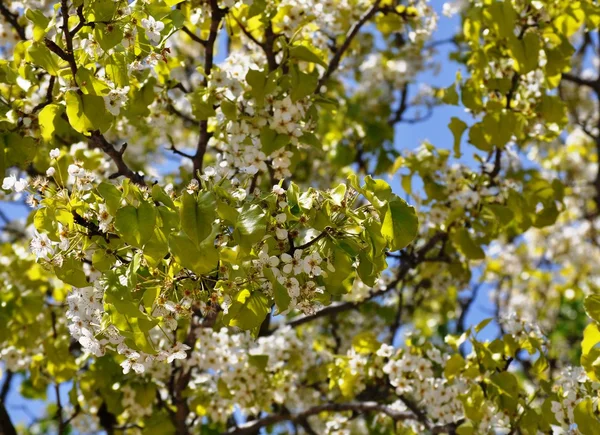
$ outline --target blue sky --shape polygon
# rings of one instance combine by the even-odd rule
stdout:
[[[447,126],[452,116],[456,116],[468,122],[469,116],[462,108],[454,106],[441,106],[435,108],[432,116],[426,121],[415,125],[401,124],[397,126],[397,140],[396,147],[400,150],[414,149],[426,139],[437,147],[452,148],[453,137]],[[19,385],[19,376],[17,381],[13,383],[13,387],[7,399],[8,409],[14,423],[29,422],[36,416],[44,414],[43,402],[23,400],[18,393]],[[419,77],[419,81],[435,87],[446,87],[454,82],[456,72],[459,68],[458,64],[447,61],[448,55],[452,48],[452,44],[445,44],[438,47],[437,59],[442,63],[441,73],[435,75],[430,72],[422,73]],[[493,311],[493,306],[489,300],[488,293],[488,288],[484,287],[479,293],[467,317],[468,324],[473,325],[490,316]],[[434,41],[445,40],[453,36],[460,24],[457,18],[450,19],[440,14],[439,26],[433,39]],[[14,204],[0,201],[0,210],[12,218],[24,218],[30,210],[21,204]],[[461,160],[468,164],[476,164],[469,152],[472,148],[463,147],[464,155]],[[497,327],[491,325],[482,332],[481,336],[488,338],[494,337],[497,332]],[[67,393],[70,387],[62,386],[63,403],[68,402]],[[437,0],[431,1],[439,12],[444,2]],[[54,400],[54,391],[49,389],[47,398]]]

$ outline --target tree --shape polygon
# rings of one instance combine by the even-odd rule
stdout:
[[[328,433],[599,433],[600,323],[599,227],[600,195],[600,74],[600,6],[594,1],[485,0],[444,5],[444,14],[459,14],[460,30],[447,42],[432,39],[439,16],[425,0],[159,0],[111,0],[9,1],[0,2],[2,47],[0,65],[0,171],[3,175],[2,199],[32,206],[25,225],[0,210],[4,224],[0,249],[0,355],[4,373],[0,391],[0,432],[189,434]],[[445,120],[454,143],[421,143],[415,151],[397,150],[397,126],[417,124],[448,105],[463,108],[466,114]],[[449,44],[457,80],[443,88],[419,88],[421,73],[439,67],[433,55],[441,44]],[[7,398],[19,379],[20,396],[47,401],[46,413],[27,427],[14,424]],[[482,291],[493,296],[489,318],[475,325],[467,319]]]

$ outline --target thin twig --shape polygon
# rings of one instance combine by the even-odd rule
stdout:
[[[349,47],[353,39],[358,33],[363,25],[374,16],[377,11],[378,11],[381,0],[376,0],[374,3],[361,17],[350,29],[346,35],[344,42],[340,46],[329,63],[325,72],[318,82],[317,91],[318,93],[322,86],[338,67],[343,56]]]
[[[18,15],[11,12],[4,3],[3,1],[0,1],[0,13],[6,20],[14,29],[18,35],[21,40],[26,40],[25,28],[18,23]]]

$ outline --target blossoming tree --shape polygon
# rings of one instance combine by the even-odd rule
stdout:
[[[0,433],[255,434],[261,433],[360,434],[599,433],[600,339],[600,131],[599,100],[600,6],[592,0],[482,0],[445,4],[443,10],[462,24],[451,41],[456,80],[441,88],[424,88],[419,74],[439,67],[433,55],[441,42],[431,38],[440,17],[425,0],[4,0],[0,2],[0,166],[3,201],[25,202],[32,208],[24,225],[0,210],[4,225],[0,250]],[[397,125],[423,122],[442,105],[464,107],[464,116],[450,118],[441,126],[455,137],[452,144],[414,144],[414,151],[398,150]],[[25,425],[13,422],[9,392],[17,389],[22,398],[45,400],[44,415]],[[490,297],[488,319],[476,325],[467,321],[475,300]]]

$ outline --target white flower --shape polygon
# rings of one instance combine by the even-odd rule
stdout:
[[[108,232],[109,224],[112,222],[113,218],[107,210],[105,205],[100,203],[99,208],[98,214],[99,224],[99,229],[104,232]]]
[[[56,159],[60,157],[60,152],[59,148],[54,148],[56,149],[52,149],[49,154],[51,159]]]
[[[170,363],[174,360],[177,359],[186,359],[187,355],[186,351],[190,349],[190,346],[187,345],[182,343],[178,343],[169,351],[169,355],[167,357],[167,362]]]
[[[3,180],[2,189],[7,190],[12,190],[13,187],[17,180],[15,176],[13,175],[8,176],[10,177],[5,177]]]
[[[52,243],[46,234],[41,234],[37,233],[33,238],[30,244],[30,248],[33,254],[35,254],[38,259],[42,258],[47,259],[54,251]]]
[[[56,171],[54,167],[49,167],[46,172],[46,176],[51,177],[53,177],[54,176]]]
[[[141,371],[144,372],[144,366],[136,362],[140,356],[140,354],[136,352],[128,352],[128,358],[120,364],[123,369],[123,373],[126,374],[133,368],[137,374],[141,365]],[[118,352],[121,353],[123,352]]]
[[[278,185],[274,185],[272,188],[272,192],[278,195],[283,195],[287,192],[282,187]]]
[[[28,181],[23,178],[18,179],[13,175],[8,176],[10,177],[5,177],[2,185],[2,189],[7,190],[13,190],[18,193],[22,192],[26,189],[28,185]]]
[[[283,268],[283,273],[290,274],[293,269],[294,274],[298,274],[302,272],[303,263],[301,262],[302,252],[301,248],[294,251],[293,257],[286,253],[281,255],[281,259],[285,264]]]
[[[68,167],[68,171],[69,175],[76,177],[82,176],[85,174],[85,170],[80,166],[76,164],[70,164]]]
[[[317,276],[321,275],[322,271],[321,267],[319,266],[322,261],[322,259],[318,252],[315,251],[304,259],[302,266],[304,272],[310,275]]]
[[[105,104],[106,108],[112,115],[117,116],[120,114],[121,106],[127,102],[127,95],[129,91],[129,86],[123,87],[125,88],[111,90],[108,95],[103,97]]]
[[[280,228],[276,228],[275,231],[277,239],[282,240],[283,240],[287,239],[288,235],[288,231],[286,229]]]
[[[287,278],[280,275],[277,279],[281,285],[282,284],[287,290],[289,296],[294,299],[298,297],[300,293],[300,288],[299,281],[295,278]]]
[[[267,265],[270,267],[277,267],[279,264],[279,258],[276,256],[269,256],[268,251],[268,246],[264,245],[261,250],[259,254],[259,261],[261,265]]]
[[[259,170],[257,166],[253,165],[248,165],[250,166],[241,167],[240,170],[243,174],[244,173],[251,175],[255,175],[258,171]]]
[[[142,25],[146,31],[146,36],[153,42],[159,42],[161,38],[160,32],[164,29],[164,25],[161,21],[157,21],[151,16],[148,17],[150,18],[141,20]]]
[[[22,178],[21,178],[14,184],[14,188],[15,192],[20,193],[24,191],[27,187],[28,186],[28,182],[26,179]]]
[[[287,217],[285,213],[280,213],[275,216],[275,219],[278,223],[282,224],[286,221]]]

